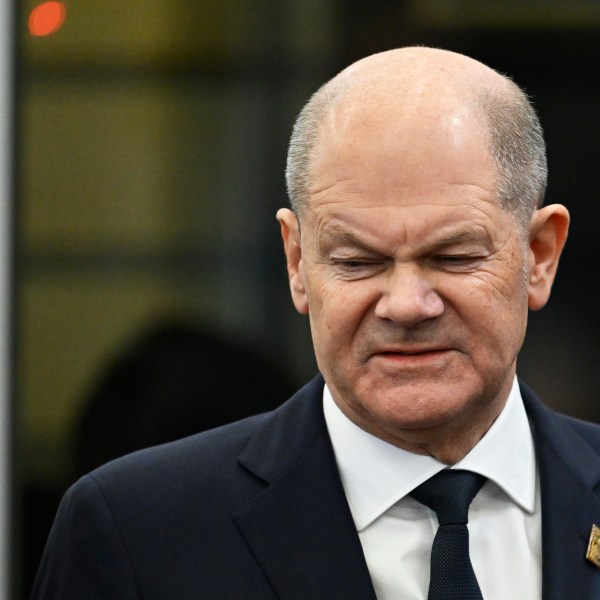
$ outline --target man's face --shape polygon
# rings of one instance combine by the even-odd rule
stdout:
[[[383,117],[366,122],[340,110],[325,123],[311,168],[310,206],[301,217],[294,301],[298,310],[309,314],[317,362],[335,400],[348,417],[373,434],[403,446],[422,430],[460,431],[466,424],[487,419],[486,428],[499,412],[509,392],[526,327],[528,298],[527,279],[528,248],[511,215],[499,207],[495,193],[495,176],[481,128],[472,116],[457,114],[446,117],[426,115],[394,124]]]

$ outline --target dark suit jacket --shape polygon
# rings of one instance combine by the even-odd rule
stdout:
[[[43,558],[33,594],[34,599],[250,600],[254,599],[315,600],[362,600],[375,598],[359,539],[345,498],[322,413],[322,379],[317,377],[277,410],[163,446],[141,451],[103,466],[77,482],[64,497]],[[534,432],[541,482],[543,541],[543,599],[580,600],[600,597],[600,571],[584,558],[592,523],[600,524],[600,427],[553,413],[523,387],[523,397]]]

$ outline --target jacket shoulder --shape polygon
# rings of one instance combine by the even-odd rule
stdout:
[[[207,473],[214,469],[220,472],[228,462],[235,461],[238,455],[270,413],[266,413],[171,442],[137,451],[114,460],[92,471],[89,475],[100,483],[123,479],[139,484],[145,480],[154,485],[160,480],[166,480],[193,475],[197,477],[199,472]],[[132,473],[136,476],[131,480]]]
[[[318,425],[319,419],[314,415],[323,410],[318,399],[323,390],[318,378],[300,390],[290,399],[273,411],[254,416],[169,443],[138,451],[110,462],[93,471],[87,476],[95,481],[110,504],[146,506],[152,504],[160,510],[178,503],[178,498],[195,497],[208,507],[242,500],[262,489],[265,485],[260,468],[250,469],[244,457],[260,455],[260,465],[269,465],[271,460],[283,465],[288,454],[292,457],[303,451]]]

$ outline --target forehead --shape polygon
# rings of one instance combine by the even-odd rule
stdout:
[[[388,210],[411,206],[430,211],[434,208],[455,211],[460,206],[477,212],[479,203],[496,205],[496,175],[488,147],[488,134],[480,116],[467,105],[441,106],[439,101],[426,106],[392,104],[367,98],[359,102],[347,100],[333,108],[320,129],[319,140],[310,162],[309,212],[315,214],[345,206],[366,215],[369,208],[384,208]]]

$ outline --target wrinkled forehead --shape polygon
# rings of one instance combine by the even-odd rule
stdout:
[[[497,201],[497,179],[492,160],[486,146],[487,141],[478,122],[474,123],[468,112],[458,112],[450,114],[411,114],[390,118],[381,112],[366,120],[360,115],[333,117],[324,129],[322,143],[315,149],[311,180],[308,188],[309,202],[306,217],[320,221],[323,216],[343,209],[345,215],[351,211],[364,216],[371,215],[375,206],[382,215],[384,209],[391,219],[403,221],[406,211],[401,208],[417,207],[417,216],[433,208],[437,214],[454,211],[459,207],[468,207],[467,213],[480,211],[480,205],[495,205]]]

